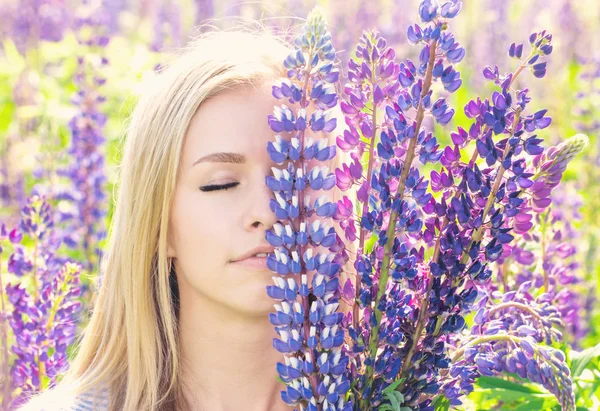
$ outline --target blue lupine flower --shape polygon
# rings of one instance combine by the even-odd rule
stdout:
[[[306,135],[309,131],[329,133],[336,128],[336,120],[330,109],[337,104],[337,95],[332,83],[338,80],[338,72],[332,63],[336,54],[320,11],[316,9],[310,13],[302,34],[295,39],[296,48],[285,60],[289,78],[273,88],[273,96],[301,106],[295,114],[287,105],[277,106],[268,120],[271,128],[275,133],[296,132],[289,144],[279,135],[266,148],[272,160],[285,168],[273,168],[273,175],[268,177],[265,184],[274,191],[275,198],[271,200],[271,209],[280,221],[288,221],[285,225],[278,222],[265,237],[276,249],[267,259],[267,266],[281,277],[273,277],[275,285],[267,287],[268,295],[278,301],[270,318],[280,338],[273,339],[273,347],[284,355],[285,364],[279,362],[276,369],[288,388],[280,394],[285,402],[303,409],[353,410],[353,403],[345,401],[345,394],[351,386],[346,373],[348,359],[342,351],[345,333],[341,325],[343,314],[337,311],[339,304],[338,277],[342,264],[337,253],[313,253],[313,248],[319,246],[332,251],[337,249],[339,239],[334,228],[325,222],[337,212],[337,206],[322,195],[311,204],[310,197],[304,195],[305,189],[330,191],[336,184],[335,174],[326,167],[315,166],[309,170],[307,166],[309,160],[328,161],[336,155],[335,146],[329,147],[326,139],[315,141]],[[293,81],[309,78],[309,88],[303,89],[303,83]],[[314,104],[318,109],[308,114],[309,102]],[[309,222],[308,217],[314,213],[320,219]],[[308,273],[313,273],[309,286]]]

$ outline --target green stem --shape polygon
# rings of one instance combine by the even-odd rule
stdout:
[[[527,62],[536,54],[533,50],[527,58],[522,60],[521,63],[517,69],[514,73],[509,84],[509,89],[512,84],[513,84],[515,80],[527,65]]]
[[[539,321],[541,322],[542,320],[541,316],[534,310],[531,307],[521,303],[515,302],[505,302],[507,303],[502,303],[490,309],[488,313],[490,315],[500,310],[513,307],[518,308],[529,313]]]
[[[452,358],[451,362],[454,363],[464,356],[465,349],[482,343],[493,341],[511,341],[516,344],[520,342],[521,338],[515,336],[504,334],[497,334],[495,335],[486,335],[478,337],[472,340],[468,343],[461,347],[455,354]]]

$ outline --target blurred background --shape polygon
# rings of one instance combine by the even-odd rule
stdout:
[[[407,27],[418,22],[418,0],[354,0],[241,2],[237,0],[115,0],[91,1],[53,0],[0,0],[0,222],[13,227],[22,216],[20,211],[32,194],[45,195],[53,208],[56,227],[61,227],[62,255],[83,265],[84,310],[93,304],[90,285],[95,275],[113,208],[113,193],[125,124],[137,100],[141,80],[150,76],[188,39],[212,28],[229,28],[243,21],[259,20],[275,32],[296,34],[309,10],[318,4],[324,9],[341,64],[344,68],[364,29],[377,29],[396,50],[397,61],[416,58],[419,48],[406,43]],[[586,327],[569,342],[583,349],[599,342],[600,318],[592,300],[598,297],[600,222],[600,1],[594,0],[463,0],[463,10],[450,27],[468,54],[458,66],[464,85],[448,99],[457,112],[448,128],[435,131],[442,146],[449,141],[449,130],[471,125],[462,110],[469,100],[490,95],[494,85],[483,78],[483,67],[497,65],[502,73],[514,70],[518,63],[507,55],[510,43],[526,43],[530,33],[544,29],[553,34],[554,51],[548,60],[547,77],[537,80],[530,72],[520,76],[515,87],[531,89],[531,111],[546,108],[554,122],[544,131],[545,147],[556,144],[579,132],[587,133],[591,142],[585,152],[571,163],[554,198],[556,218],[564,223],[563,233],[576,250],[566,255],[581,305],[580,316]],[[16,280],[14,256],[5,278],[3,284]],[[0,261],[1,272],[6,273],[6,253]]]

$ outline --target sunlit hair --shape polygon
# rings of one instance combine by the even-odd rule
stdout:
[[[77,352],[65,377],[54,392],[79,394],[94,391],[106,386],[110,391],[110,410],[169,410],[190,408],[186,405],[181,380],[181,360],[178,333],[178,290],[171,262],[167,255],[167,232],[184,138],[192,117],[205,100],[224,91],[246,86],[254,86],[286,77],[286,70],[282,63],[291,48],[282,37],[263,29],[238,29],[205,33],[190,42],[154,77],[144,85],[143,93],[129,121],[115,200],[115,211],[101,268],[103,275],[89,323],[76,347]],[[334,144],[336,136],[344,126],[343,117],[339,110],[337,131],[331,134],[330,143]],[[332,172],[346,156],[339,148],[336,162],[329,167]],[[342,197],[336,188],[333,193],[334,201]]]

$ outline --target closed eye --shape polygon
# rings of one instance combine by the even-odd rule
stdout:
[[[234,183],[229,183],[222,185],[209,185],[200,187],[200,190],[204,192],[227,190],[236,186],[240,184],[237,182],[232,182]]]

